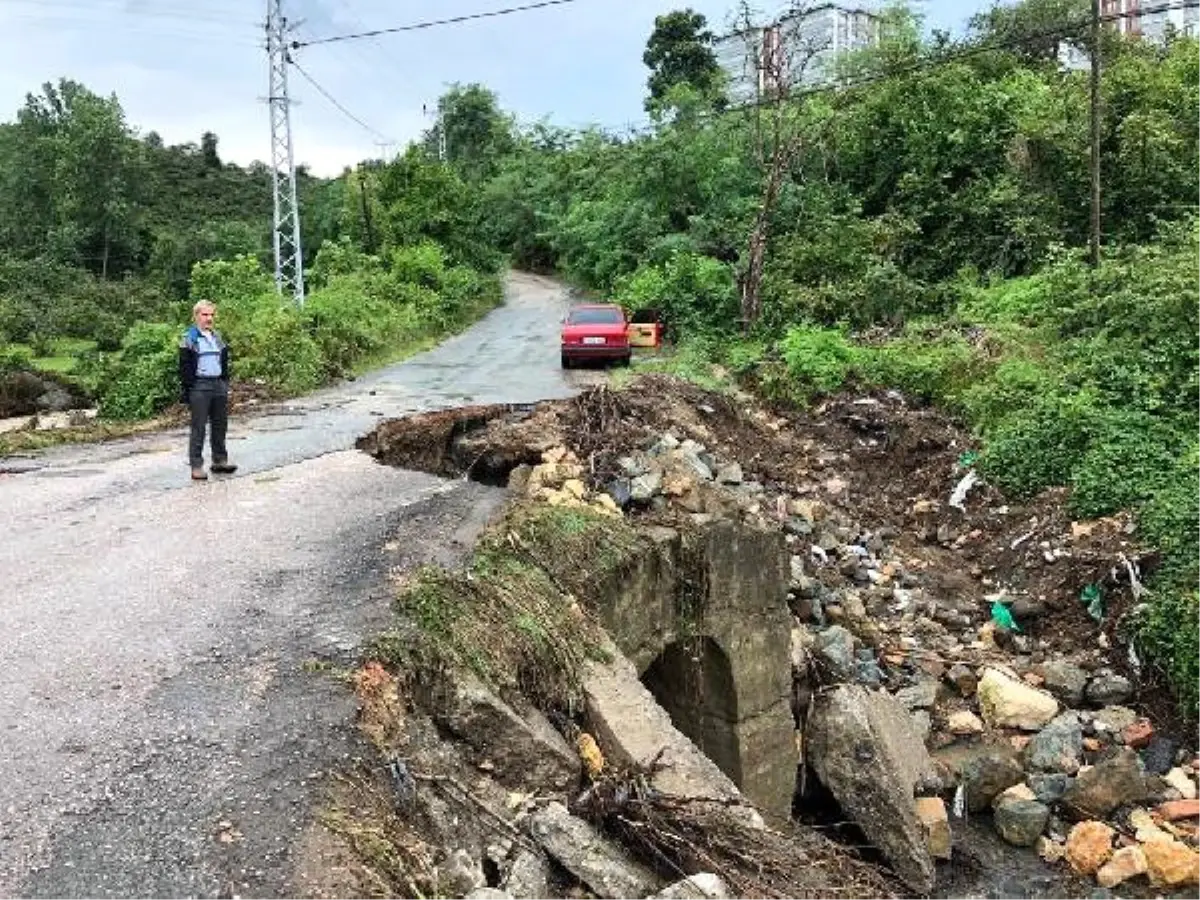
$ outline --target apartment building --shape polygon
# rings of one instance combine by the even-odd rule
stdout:
[[[810,87],[830,83],[835,77],[834,63],[841,53],[877,45],[879,40],[879,16],[872,6],[824,3],[795,14],[783,16],[770,25],[734,32],[716,39],[714,49],[719,63],[729,78],[729,97],[734,102],[747,101],[777,90],[781,80],[790,86]]]
[[[1105,27],[1113,29],[1124,35],[1162,42],[1169,33],[1200,36],[1200,0],[1101,0],[1100,14]],[[1085,48],[1063,42],[1059,47],[1058,60],[1064,69],[1082,70],[1090,66],[1090,57]]]

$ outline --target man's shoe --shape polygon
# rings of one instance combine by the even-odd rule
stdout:
[[[211,471],[216,474],[232,474],[236,472],[238,468],[238,465],[225,462],[223,463],[213,463],[211,467]]]
[[[208,479],[208,473],[202,468],[193,468],[191,471],[191,479],[195,481],[203,481]]]

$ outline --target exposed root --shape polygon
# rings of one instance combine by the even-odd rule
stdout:
[[[719,875],[736,896],[771,898],[842,897],[902,897],[901,889],[868,863],[859,860],[842,847],[816,833],[797,829],[786,832],[748,826],[725,801],[664,796],[651,788],[643,771],[599,781],[573,804],[572,812],[587,818],[616,836],[645,862],[670,879],[703,872]]]

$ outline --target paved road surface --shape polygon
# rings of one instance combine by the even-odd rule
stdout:
[[[359,750],[350,721],[351,701],[344,690],[304,666],[313,659],[351,661],[362,639],[387,620],[386,567],[453,558],[498,501],[495,490],[382,467],[353,448],[354,440],[384,416],[469,403],[528,402],[574,393],[558,369],[556,332],[567,295],[555,282],[514,274],[505,306],[434,351],[345,385],[320,392],[272,414],[231,422],[229,450],[241,469],[236,476],[200,484],[189,482],[182,430],[107,445],[61,448],[37,458],[34,472],[0,476],[0,896],[286,896],[296,891],[292,842],[308,819],[320,774]]]

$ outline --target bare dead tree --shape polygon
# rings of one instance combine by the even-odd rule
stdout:
[[[793,0],[780,16],[764,24],[758,24],[747,0],[742,0],[737,19],[738,31],[745,39],[748,74],[753,80],[753,99],[746,106],[753,138],[753,153],[761,175],[760,201],[748,239],[744,266],[739,278],[742,330],[749,332],[761,316],[761,287],[772,218],[784,184],[804,146],[804,133],[798,91],[804,84],[804,76],[816,56],[830,46],[830,39],[822,34],[812,34],[805,26],[812,12],[812,4],[806,0]]]

